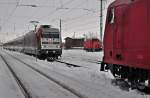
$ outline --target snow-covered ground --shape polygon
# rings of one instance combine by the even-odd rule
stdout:
[[[36,61],[35,57],[30,56],[22,54],[23,53],[14,52],[10,52],[8,51],[6,52],[20,59],[29,64],[33,67],[48,75],[57,80],[61,83],[80,93],[84,96],[88,98],[150,98],[150,96],[148,95],[143,95],[139,93],[135,90],[125,91],[121,89],[117,86],[113,86],[111,82],[113,78],[109,72],[100,72],[99,70],[100,66],[101,65],[94,62],[101,61],[102,59],[103,52],[85,52],[87,51],[76,49],[78,50],[63,50],[63,52],[62,57],[59,59],[65,61],[82,66],[84,67],[68,67],[64,64],[56,62],[49,62],[41,60]],[[44,87],[40,87],[38,88],[42,88],[45,90],[47,89],[46,86],[41,85],[41,83],[38,82],[43,80],[33,81],[35,80],[27,75],[32,74],[26,70],[25,66],[20,64],[18,65],[14,63],[15,69],[17,69],[18,73],[26,80],[26,82],[30,80],[31,79],[33,83],[29,84],[31,85],[28,85],[30,89],[34,89],[30,87],[34,82],[35,87],[39,85],[36,84],[40,83],[38,84]],[[37,92],[39,92],[40,97],[40,93],[44,95],[44,90],[43,92],[39,89],[38,91],[38,89],[33,93],[38,95]],[[0,85],[2,85],[3,78],[1,78],[0,81]],[[3,91],[4,92],[2,88],[0,88],[0,95]],[[59,94],[59,90],[55,93],[58,98],[57,94]],[[3,51],[2,50],[1,54],[5,55]],[[1,68],[4,64],[0,64]],[[2,70],[1,73],[6,74]],[[50,96],[49,96],[49,98],[54,98]],[[64,96],[60,98],[65,98]],[[6,56],[6,58],[10,58],[8,57]],[[74,97],[70,97],[68,98],[72,98]],[[12,97],[7,97],[10,98]]]
[[[97,62],[102,61],[103,54],[102,50],[101,52],[87,52],[84,50],[77,49],[77,50],[75,49],[71,49],[73,50],[64,50],[62,56],[61,60],[66,62],[74,64],[79,64],[77,65],[83,66],[88,68],[99,69],[100,65],[96,63],[99,63]]]

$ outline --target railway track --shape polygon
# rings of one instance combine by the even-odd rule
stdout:
[[[134,84],[134,87],[132,86],[130,82],[120,79],[112,79],[111,81],[112,85],[117,86],[122,90],[126,91],[135,90],[136,92],[142,94],[143,95],[147,94],[145,95],[150,95],[150,87],[144,87],[143,85],[143,89],[139,89],[136,84],[135,86]]]
[[[57,62],[65,64],[67,67],[85,67],[83,66],[82,66],[75,64],[64,61],[59,60],[61,59],[55,59],[53,58],[46,61],[53,62]]]
[[[63,83],[64,82],[56,81],[58,80],[54,78],[49,76],[50,75],[45,74],[42,70],[42,72],[36,68],[32,67],[34,68],[31,68],[32,70],[36,72],[39,73],[39,72],[42,73],[41,75],[51,81],[55,82],[56,84],[61,85],[61,87],[68,90],[68,91],[72,93],[73,91],[73,94],[79,98],[94,98],[92,97],[87,97],[86,94],[83,94],[79,92],[75,89],[70,86],[70,87]],[[27,66],[27,67],[30,66],[29,68],[33,66],[31,65],[30,64],[30,63],[26,65],[26,62],[22,60],[18,59],[20,58],[14,57],[12,55],[13,58],[20,62],[21,62]],[[27,98],[41,98],[39,97],[24,97]],[[144,93],[140,91],[136,91],[142,94],[145,94],[145,91]],[[48,79],[51,78],[53,79]],[[9,55],[11,55],[10,53]],[[71,98],[70,96],[69,98]],[[36,70],[34,70],[34,69],[35,69]],[[43,75],[44,73],[44,76]],[[123,89],[124,89],[124,88],[123,87]],[[71,90],[72,91],[70,91],[70,90]],[[48,98],[49,98],[49,97],[48,96]],[[61,96],[61,98],[62,98],[62,97]]]
[[[32,98],[30,94],[22,82],[16,74],[12,68],[7,62],[3,56],[1,54],[0,56],[10,71],[18,85],[23,94],[25,98]]]
[[[88,97],[82,94],[74,89],[63,83],[62,83],[59,81],[48,75],[41,71],[29,64],[27,64],[27,63],[12,55],[8,53],[7,54],[18,61],[22,63],[33,70],[41,75],[51,81],[52,81],[63,88],[71,93],[79,98],[88,98]],[[25,94],[29,95],[25,98],[32,98],[28,92],[25,87],[22,87],[26,89],[24,90]],[[66,63],[70,66],[81,67],[81,66],[70,64]],[[10,69],[14,72],[11,73],[15,74],[15,73],[12,69],[12,68]],[[23,85],[23,83],[18,84],[21,85]],[[6,59],[5,62],[7,63]],[[16,79],[19,80],[19,79],[20,78]],[[15,76],[17,77],[16,74]]]
[[[82,57],[82,61],[86,61],[87,62],[96,64],[100,64],[102,61],[95,60],[89,59],[83,59]],[[72,59],[81,60],[76,57],[71,57]],[[70,59],[70,57],[68,57],[66,58]]]
[[[54,60],[57,62],[65,64],[69,67],[84,67],[82,66],[70,63],[64,61],[58,60]]]
[[[80,65],[72,63],[70,63],[66,61],[58,60],[54,60],[54,62],[63,63],[64,64],[68,67],[79,67],[91,69],[90,68],[89,66],[85,66],[80,64]],[[92,63],[97,64],[101,64],[102,61],[98,61],[100,62],[89,62]]]

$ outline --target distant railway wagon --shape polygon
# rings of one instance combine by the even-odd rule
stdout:
[[[104,35],[104,54],[103,61],[101,65],[101,70],[104,70],[109,68],[114,76],[115,77],[120,78],[123,80],[128,80],[132,86],[133,85],[135,86],[133,87],[144,88],[144,86],[146,86],[150,87],[150,0],[115,0],[108,8],[106,23]]]
[[[11,50],[23,52],[27,54],[34,55],[38,55],[36,56],[42,59],[51,58],[51,57],[56,58],[58,58],[60,55],[61,57],[62,51],[61,42],[61,38],[60,34],[59,29],[55,28],[53,28],[49,25],[42,25],[35,31],[37,32],[31,31],[29,32],[23,36],[17,38],[4,44],[4,48]]]
[[[86,39],[84,42],[84,50],[89,51],[98,51],[102,50],[102,43],[99,39],[95,38],[91,38],[93,39]]]

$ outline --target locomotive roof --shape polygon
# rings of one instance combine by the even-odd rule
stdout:
[[[51,25],[40,25],[41,28],[51,28]]]
[[[47,29],[43,29],[43,32],[59,32],[59,29],[55,28],[51,28]]]
[[[59,29],[58,28],[54,28],[50,25],[40,25],[38,29],[40,29],[44,31],[45,32],[50,32],[48,31],[55,32],[59,32]]]
[[[109,7],[118,6],[119,5],[126,4],[130,4],[134,2],[141,1],[139,0],[117,0],[112,3],[111,4]]]
[[[3,44],[13,43],[15,41],[20,41],[23,37],[24,36],[20,36],[16,38],[8,41]]]

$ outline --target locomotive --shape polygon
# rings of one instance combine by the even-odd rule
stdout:
[[[115,1],[109,5],[107,12],[106,23],[105,27],[103,43],[104,47],[104,51],[103,62],[102,60],[100,71],[104,71],[109,69],[115,78],[126,80],[132,85],[137,88],[146,88],[150,86],[150,42],[149,44],[150,38],[150,0],[117,0]]]
[[[61,57],[62,52],[61,41],[61,36],[59,30],[60,29],[54,28],[53,28],[49,25],[42,25],[35,31],[37,32],[31,31],[29,32],[23,36],[17,38],[4,44],[3,47],[7,49],[21,52],[32,55],[36,56],[41,59],[58,58],[60,55]]]
[[[98,51],[102,50],[102,44],[100,40],[96,38],[91,38],[93,39],[86,39],[84,42],[84,50],[89,51]]]

